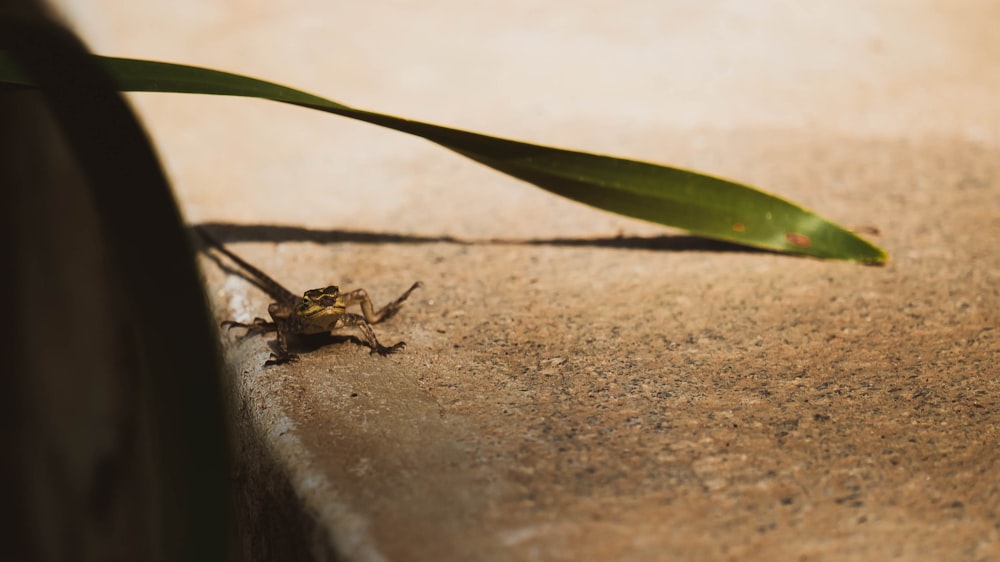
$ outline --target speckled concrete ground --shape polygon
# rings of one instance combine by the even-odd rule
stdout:
[[[398,316],[377,330],[382,340],[409,342],[405,353],[382,359],[349,341],[322,346],[294,365],[259,369],[268,352],[265,339],[227,340],[243,418],[257,424],[259,443],[289,478],[307,517],[319,524],[308,547],[354,560],[1000,560],[999,400],[1000,236],[1000,37],[993,28],[1000,12],[992,2],[843,2],[820,7],[789,3],[592,2],[488,5],[446,1],[337,6],[321,2],[208,4],[175,0],[122,7],[102,2],[65,7],[97,52],[195,63],[266,77],[354,105],[526,140],[676,164],[746,181],[796,200],[843,224],[864,227],[893,256],[888,266],[868,267],[739,251],[578,206],[478,167],[418,140],[294,108],[254,101],[151,95],[134,97],[159,146],[189,220],[209,225],[237,251],[296,291],[332,283],[367,289],[380,302],[421,279],[425,284]],[[219,318],[262,315],[268,302],[262,294],[205,262]]]

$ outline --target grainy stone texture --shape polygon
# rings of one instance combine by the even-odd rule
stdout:
[[[820,7],[784,2],[604,2],[484,4],[448,1],[337,5],[322,2],[210,4],[174,1],[64,6],[97,51],[202,64],[262,76],[364,107],[528,140],[681,165],[754,183],[868,232],[893,258],[881,268],[740,251],[584,208],[477,167],[431,145],[378,129],[264,102],[172,96],[136,96],[191,222],[208,223],[239,253],[297,291],[333,283],[367,289],[380,304],[419,279],[425,283],[398,316],[377,329],[385,343],[407,340],[406,352],[380,359],[350,340],[321,346],[294,365],[260,369],[268,351],[265,339],[227,340],[242,415],[300,498],[312,556],[361,560],[1000,560],[1000,251],[1000,67],[997,5],[989,2],[843,2]],[[206,273],[220,318],[249,319],[266,311],[267,297],[206,261]]]

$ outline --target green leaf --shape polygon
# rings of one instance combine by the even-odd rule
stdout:
[[[253,97],[293,104],[355,119],[420,136],[485,165],[564,197],[623,215],[680,228],[702,236],[779,252],[870,263],[882,263],[888,258],[884,251],[848,230],[790,202],[739,183],[681,169],[637,161],[529,144],[358,109],[280,85],[235,74],[188,66],[123,58],[97,57],[123,91],[193,93]],[[31,85],[0,52],[0,83],[27,86]]]

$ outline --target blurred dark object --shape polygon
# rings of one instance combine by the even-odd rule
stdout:
[[[4,374],[0,378],[0,423],[3,451],[1,501],[8,516],[1,537],[5,560],[225,560],[231,556],[231,496],[227,440],[217,355],[192,252],[175,203],[150,144],[121,96],[75,37],[32,2],[5,0],[0,6],[0,45],[38,86],[39,90],[0,91],[0,185],[3,232],[3,293],[14,307],[5,314],[8,335],[3,341]]]

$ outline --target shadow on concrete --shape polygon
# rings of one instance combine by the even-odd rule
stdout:
[[[465,245],[511,245],[615,248],[625,250],[650,250],[676,252],[690,251],[744,253],[776,253],[765,250],[691,235],[631,236],[619,236],[584,238],[491,238],[483,239],[448,236],[428,236],[341,230],[336,229],[320,230],[295,226],[273,225],[253,225],[209,222],[198,225],[223,243],[246,242],[311,242],[323,244],[337,243],[404,244],[419,244],[442,243]]]

